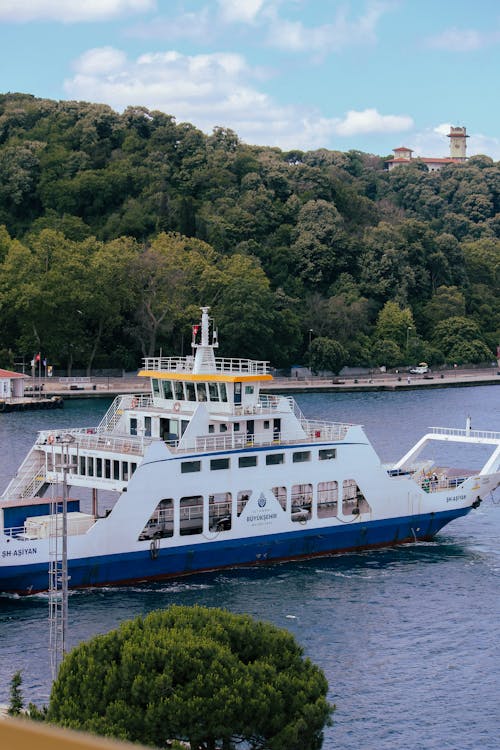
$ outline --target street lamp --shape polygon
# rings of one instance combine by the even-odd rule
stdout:
[[[410,332],[412,329],[411,325],[407,327],[406,338],[406,357],[408,361],[409,342],[409,338]]]
[[[310,376],[312,376],[312,365],[311,346],[312,340],[313,328],[309,329],[309,364]]]

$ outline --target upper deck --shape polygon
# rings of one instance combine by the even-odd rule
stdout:
[[[238,379],[247,379],[272,380],[268,361],[237,358],[213,358],[210,368],[205,368],[201,371],[195,366],[196,362],[195,357],[191,356],[184,357],[148,357],[143,360],[143,369],[137,374],[144,377],[156,377],[167,376],[175,379],[189,376],[189,380],[201,380],[210,377],[232,381]]]

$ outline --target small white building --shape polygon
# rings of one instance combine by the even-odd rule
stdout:
[[[2,369],[0,369],[0,399],[3,400],[13,398],[23,398],[24,394],[24,381],[27,376],[22,374]]]

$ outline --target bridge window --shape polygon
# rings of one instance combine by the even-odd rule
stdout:
[[[168,399],[172,399],[173,397],[173,392],[172,385],[171,381],[165,380],[163,380],[162,383],[163,398]]]
[[[179,401],[184,400],[184,392],[183,385],[182,381],[173,381],[173,389],[175,397],[176,398],[174,399]]]
[[[250,385],[246,385],[245,388],[245,394],[249,395],[254,393],[254,386]]]
[[[223,402],[227,402],[227,392],[226,385],[225,383],[221,383],[219,384],[220,392],[220,400]]]
[[[188,383],[185,383],[186,391],[186,397],[188,401],[194,401],[196,400],[195,389],[195,384],[190,382],[186,382]]]
[[[207,400],[206,384],[199,382],[201,383],[197,383],[196,387],[197,391],[197,400],[203,402]]]
[[[137,423],[137,418],[133,417],[135,418],[130,418],[130,434],[135,436],[136,434],[137,436],[137,427],[138,421]]]
[[[210,401],[218,402],[219,400],[219,393],[217,385],[217,383],[213,382],[209,382],[208,386],[209,390],[209,393]]]
[[[153,396],[160,396],[160,390],[159,383],[158,379],[152,379],[152,384]]]

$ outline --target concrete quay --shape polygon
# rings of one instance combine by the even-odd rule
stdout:
[[[386,391],[431,388],[456,387],[486,385],[500,385],[500,372],[496,367],[480,369],[458,369],[442,370],[425,375],[409,375],[405,373],[377,373],[335,378],[312,377],[306,378],[277,377],[262,387],[262,392],[273,393],[329,392]],[[44,379],[36,381],[37,389],[43,384],[43,392],[47,395],[59,395],[66,399],[75,398],[112,397],[119,394],[141,393],[149,391],[149,382],[144,378],[140,378],[133,374],[128,374],[123,377],[105,377],[61,379]]]

